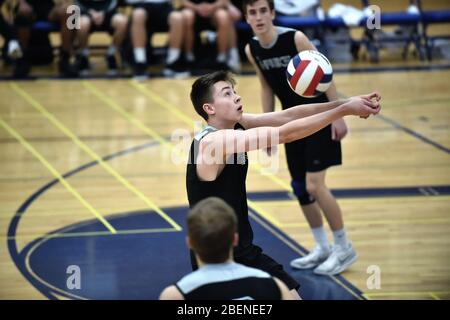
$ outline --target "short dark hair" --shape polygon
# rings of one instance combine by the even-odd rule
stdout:
[[[234,234],[237,229],[237,219],[233,209],[223,200],[217,197],[209,197],[197,203],[190,211],[187,216],[187,223],[188,235],[191,241],[191,245],[193,250],[200,258],[204,263],[223,263],[229,258],[229,254],[233,244]]]
[[[243,13],[246,14],[247,10],[247,6],[252,5],[259,0],[243,0],[242,7]],[[275,6],[274,5],[274,0],[264,0],[268,3],[270,10],[274,10]]]
[[[226,71],[217,71],[212,73],[207,74],[199,78],[193,83],[190,95],[191,100],[194,107],[196,111],[200,116],[206,120],[208,120],[208,115],[203,108],[203,104],[213,101],[213,87],[215,83],[222,81],[229,82],[234,86],[236,82],[230,73]]]

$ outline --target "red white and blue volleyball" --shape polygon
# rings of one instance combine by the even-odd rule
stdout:
[[[333,72],[331,64],[327,58],[324,55],[317,51],[311,50],[306,50],[300,52],[291,59],[287,67],[286,72],[287,81],[292,90],[302,97],[311,98],[319,96],[327,90],[331,84]]]

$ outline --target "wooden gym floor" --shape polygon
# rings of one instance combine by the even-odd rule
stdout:
[[[3,245],[0,254],[0,298],[38,299],[43,297],[21,274],[11,259],[6,246],[9,225],[13,216],[25,199],[55,177],[100,157],[152,140],[161,143],[157,148],[112,161],[71,179],[68,185],[60,184],[44,197],[33,204],[19,224],[15,237],[19,249],[45,233],[80,221],[107,216],[108,212],[126,212],[148,208],[186,205],[184,164],[173,164],[171,150],[180,143],[170,138],[176,129],[183,129],[192,136],[198,118],[188,101],[191,79],[183,80],[153,79],[139,84],[131,80],[106,80],[72,81],[49,80],[0,82],[0,235]],[[339,198],[349,236],[358,252],[360,258],[343,276],[364,292],[368,299],[412,298],[427,299],[450,299],[450,196],[448,190],[450,182],[450,73],[448,69],[433,71],[394,71],[351,73],[336,73],[335,80],[340,94],[347,96],[378,90],[383,95],[383,110],[379,116],[368,120],[348,118],[349,135],[343,142],[343,166],[330,169],[327,182],[334,191],[350,190],[345,197]],[[279,199],[256,202],[259,213],[309,250],[314,242],[295,199]],[[289,191],[289,176],[281,149],[278,172],[273,175],[262,175],[255,166],[249,171],[248,192]],[[238,76],[237,90],[242,95],[246,112],[259,112],[259,87],[255,76]],[[371,290],[367,287],[368,269],[373,264],[381,269],[381,288]],[[375,190],[372,196],[366,190]],[[417,193],[404,192],[416,189]]]

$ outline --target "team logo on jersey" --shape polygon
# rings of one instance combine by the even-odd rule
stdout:
[[[276,57],[265,59],[262,60],[258,58],[258,63],[262,70],[269,70],[273,69],[286,68],[291,58],[288,54],[284,56]]]

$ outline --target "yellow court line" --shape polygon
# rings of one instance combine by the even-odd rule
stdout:
[[[431,297],[435,300],[441,300],[435,293],[431,292],[429,293]]]
[[[111,233],[104,231],[94,231],[92,232],[72,232],[54,233],[47,236],[49,238],[58,238],[79,237],[104,236],[112,235]],[[147,229],[140,229],[120,230],[116,231],[113,235],[119,235],[140,234],[160,233],[167,232],[180,232],[180,230],[176,230],[173,228],[149,228]],[[28,234],[26,235],[21,235],[20,238],[36,238],[42,235]],[[18,236],[8,236],[7,239],[10,240],[14,240]]]
[[[11,127],[0,117],[0,123],[3,128],[15,138],[31,153],[47,168],[72,195],[82,203],[97,219],[101,221],[104,226],[112,233],[114,234],[117,232],[114,228],[96,209],[75,190],[71,185],[41,154],[29,143],[15,130]]]
[[[33,97],[27,93],[16,84],[10,84],[13,89],[61,131],[66,135],[79,147],[84,151],[109,173],[113,176],[129,190],[135,194],[177,230],[182,230],[182,228],[172,219],[157,206],[136,187],[121,175],[92,150],[91,148],[84,143],[60,121],[52,114],[48,111],[37,101]]]
[[[128,112],[123,108],[117,104],[114,100],[110,98],[103,93],[94,86],[86,81],[82,81],[83,85],[100,100],[106,104],[119,113],[134,125],[143,131],[156,140],[162,145],[170,144],[163,138],[152,129],[143,124],[141,121],[134,117]]]

